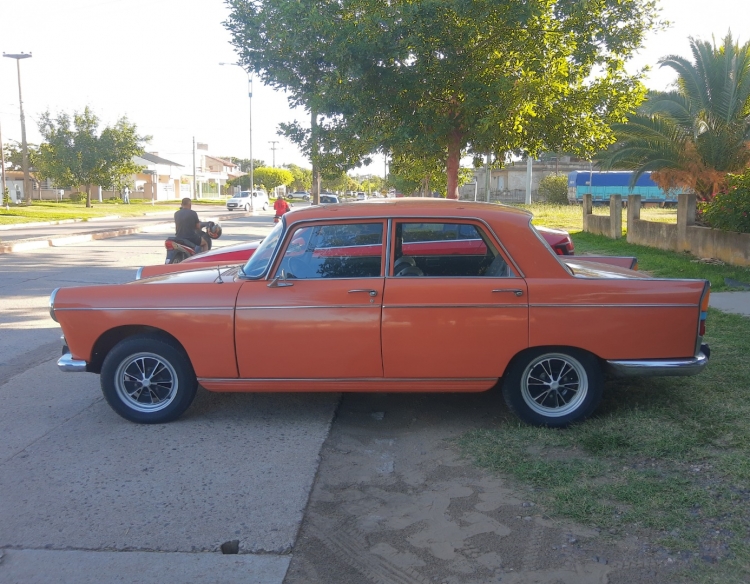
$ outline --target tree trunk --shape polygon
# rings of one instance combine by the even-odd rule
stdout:
[[[462,142],[462,135],[460,131],[454,130],[449,138],[447,164],[447,199],[458,199],[458,177],[460,162],[460,157]]]
[[[91,208],[91,185],[89,184],[87,185],[86,186],[86,206],[87,208]]]

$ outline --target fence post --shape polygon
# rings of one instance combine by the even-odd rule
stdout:
[[[696,194],[690,194],[682,193],[678,195],[677,220],[677,238],[676,247],[677,251],[690,251],[691,247],[687,235],[687,227],[695,225],[696,209]]]
[[[590,215],[592,214],[592,195],[589,193],[583,195],[582,211],[583,213],[583,231],[588,233],[589,229],[588,220]]]
[[[618,194],[610,196],[610,231],[609,236],[613,239],[620,239],[622,236],[622,196]]]
[[[636,235],[636,222],[640,220],[641,200],[641,195],[628,195],[627,210],[627,225],[626,240],[630,243],[635,243]]]

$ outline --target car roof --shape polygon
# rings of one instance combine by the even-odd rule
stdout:
[[[385,217],[395,216],[408,217],[433,216],[496,219],[503,217],[528,224],[531,214],[524,210],[497,204],[445,199],[407,197],[396,199],[370,199],[354,202],[345,202],[332,206],[311,206],[293,210],[288,213],[288,221],[293,222],[318,219]]]

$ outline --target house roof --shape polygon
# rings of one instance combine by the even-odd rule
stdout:
[[[206,159],[207,158],[211,158],[210,159],[222,162],[224,165],[237,167],[238,165],[226,159],[208,155],[204,155]]]
[[[160,157],[154,154],[144,152],[137,156],[150,163],[157,164],[168,165],[182,167],[183,165]]]

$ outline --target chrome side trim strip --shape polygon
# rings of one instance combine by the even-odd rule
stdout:
[[[533,303],[528,306],[535,308],[693,308],[697,306],[694,304],[571,304],[535,304]]]
[[[55,313],[55,308],[54,306],[55,298],[60,288],[58,287],[53,290],[50,296],[49,301],[49,314],[53,321],[58,322]]]
[[[71,353],[67,353],[57,360],[58,367],[61,371],[66,372],[86,372],[87,363],[85,361],[72,359]]]
[[[419,382],[466,382],[470,381],[481,382],[494,382],[498,378],[390,378],[378,377],[376,378],[198,378],[198,383],[207,382],[234,382],[238,383],[247,382],[322,382],[330,383],[345,382],[383,382],[396,383]]]
[[[158,307],[160,308],[152,307],[135,308],[133,307],[128,308],[124,307],[97,307],[75,308],[59,308],[55,311],[205,311],[228,310],[234,310],[234,306],[227,307]]]
[[[432,304],[410,305],[383,305],[383,309],[402,309],[406,308],[411,309],[417,309],[424,308],[428,309],[433,308],[512,308],[528,308],[528,305],[523,303],[515,304],[475,304]]]
[[[136,273],[135,279],[136,281],[141,279],[143,270],[144,270],[144,267],[139,267]]]
[[[334,305],[298,305],[286,306],[282,305],[266,306],[249,306],[237,307],[237,311],[254,310],[279,309],[287,309],[291,310],[296,309],[320,309],[343,308],[374,308],[372,307],[380,308],[381,305],[375,303],[371,304],[356,304]]]
[[[705,352],[701,352],[695,357],[683,359],[655,360],[611,360],[606,363],[614,375],[622,377],[680,376],[694,375],[700,373],[708,363],[709,359]]]

